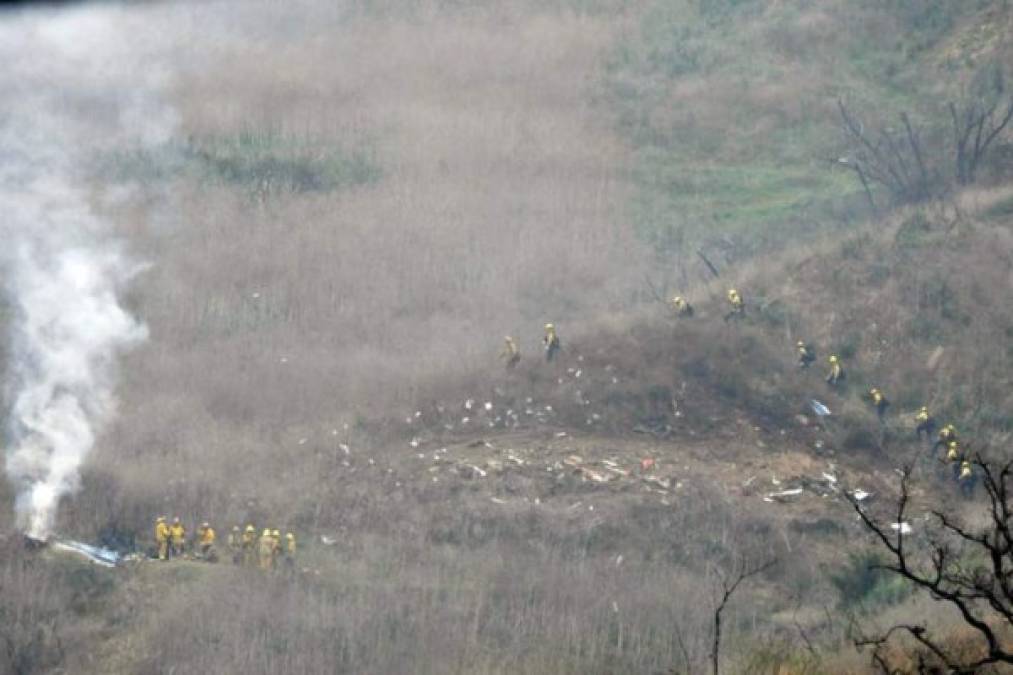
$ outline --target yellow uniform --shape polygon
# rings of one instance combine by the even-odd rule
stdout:
[[[243,547],[242,542],[242,534],[238,526],[233,526],[228,538],[228,545],[232,558],[232,560],[235,565],[239,565],[242,560],[242,551]]]
[[[205,558],[209,558],[213,557],[213,549],[216,536],[214,531],[207,522],[204,522],[198,531],[198,543],[201,556]]]
[[[265,529],[260,537],[258,549],[259,557],[259,565],[261,570],[270,571],[272,567],[274,544],[273,538],[270,530]]]
[[[958,441],[952,439],[947,445],[947,460],[951,462],[955,462],[961,457],[961,452]]]
[[[289,531],[286,536],[284,555],[284,560],[286,571],[290,572],[294,571],[294,562],[297,549],[296,540],[294,534]]]
[[[870,399],[876,410],[878,416],[882,419],[886,409],[889,405],[889,402],[878,388],[872,388],[869,393]]]
[[[674,296],[669,303],[676,315],[682,317],[692,316],[694,312],[693,308],[687,300],[681,296]]]
[[[170,530],[172,549],[172,556],[182,556],[185,549],[185,529],[178,517],[173,520]]]
[[[796,347],[798,355],[798,366],[802,369],[807,369],[816,359],[814,352],[805,342],[801,340],[797,342]]]
[[[826,378],[827,383],[831,385],[836,385],[845,376],[839,359],[836,355],[831,355],[829,358],[830,370]]]
[[[254,526],[251,524],[246,526],[242,536],[243,564],[248,567],[255,567],[257,563],[257,536]]]
[[[936,426],[933,418],[930,414],[926,406],[922,406],[915,416],[916,430],[916,436],[920,439],[923,432],[928,438]]]
[[[730,306],[730,312],[724,317],[725,321],[740,318],[744,316],[744,302],[742,297],[737,290],[733,288],[728,290],[727,295],[727,299]]]
[[[167,560],[169,552],[169,545],[171,537],[170,529],[166,522],[164,517],[159,517],[156,522],[155,531],[155,539],[158,550],[158,556],[159,560]]]
[[[513,338],[509,336],[506,336],[504,350],[501,352],[500,357],[506,360],[506,369],[513,369],[519,362],[521,357],[518,346]]]
[[[551,362],[555,357],[561,347],[561,343],[556,333],[554,325],[550,323],[545,325],[545,334],[543,338],[543,343],[546,353],[546,360]]]

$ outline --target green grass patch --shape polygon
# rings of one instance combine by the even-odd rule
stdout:
[[[920,113],[938,99],[935,52],[978,4],[905,0],[894,3],[830,1],[818,5],[800,0],[772,4],[748,0],[718,0],[706,3],[657,0],[645,13],[639,29],[613,51],[606,70],[619,130],[635,150],[633,177],[636,188],[630,211],[639,235],[663,255],[688,251],[712,238],[737,237],[742,248],[755,253],[867,217],[867,206],[856,176],[835,166],[832,160],[844,151],[842,130],[833,99],[844,97],[869,121],[896,122],[906,109],[921,129]],[[822,24],[837,26],[829,36]],[[914,24],[916,31],[899,29]]]

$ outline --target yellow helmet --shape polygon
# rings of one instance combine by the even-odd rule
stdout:
[[[873,387],[870,391],[870,394],[874,396],[878,394],[880,394],[880,390],[877,388]]]
[[[238,525],[234,525],[232,528],[232,531],[235,532],[239,532],[240,530],[240,529]]]
[[[948,447],[952,449],[955,449],[959,446],[958,441],[954,440],[952,440],[948,442]]]
[[[262,535],[260,536],[265,537],[270,537],[271,535],[271,531],[268,529],[264,529]]]
[[[289,540],[294,540],[294,538],[295,538],[293,533],[290,532],[286,534],[286,538]]]
[[[672,301],[677,304],[684,302],[683,296],[677,295],[675,296],[674,296]]]
[[[837,363],[838,361],[838,357],[835,355],[831,355],[829,358],[829,362],[832,363]]]
[[[554,324],[550,323],[546,323],[548,324],[545,324],[545,329],[546,331],[550,331],[554,330]]]
[[[159,516],[156,520],[156,522],[165,522],[166,518],[165,516]]]
[[[248,524],[245,529],[246,533],[247,532],[255,533],[256,530],[252,524]]]
[[[280,531],[276,529],[271,532],[273,537],[280,537]]]
[[[798,342],[797,340],[797,347],[801,347],[800,348],[805,346],[805,342],[803,340],[799,340]]]
[[[920,409],[920,412],[928,412],[928,410],[927,406],[922,405]]]

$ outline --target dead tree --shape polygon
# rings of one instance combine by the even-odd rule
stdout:
[[[993,143],[1007,127],[1013,117],[1013,99],[1007,91],[1003,73],[1000,67],[992,66],[978,74],[961,104],[950,102],[949,109],[952,123],[955,149],[956,176],[959,184],[967,185],[975,181],[977,170]]]
[[[730,599],[742,582],[752,577],[762,573],[777,563],[776,559],[771,559],[758,565],[750,565],[746,560],[742,560],[733,573],[719,575],[720,589],[719,598],[715,607],[713,619],[714,623],[712,641],[711,659],[713,675],[719,675],[719,668],[720,646],[722,631],[722,615]]]
[[[884,187],[899,202],[923,201],[933,196],[935,177],[926,164],[922,142],[907,113],[901,113],[900,118],[903,128],[901,132],[887,127],[871,130],[847,107],[842,99],[838,99],[838,106],[841,117],[843,130],[849,146],[849,156],[840,158],[837,162],[854,171],[864,187],[867,198],[874,207],[870,182]]]
[[[872,647],[872,659],[882,672],[891,674],[903,671],[890,667],[886,649],[896,634],[905,634],[921,647],[914,655],[918,673],[946,672],[964,675],[978,672],[990,665],[1013,665],[1013,652],[1000,638],[1000,632],[1013,627],[1013,530],[1011,526],[1010,482],[1013,477],[1013,460],[999,467],[977,456],[972,461],[988,503],[990,517],[985,528],[977,532],[960,524],[951,515],[933,510],[927,545],[915,546],[899,525],[894,529],[868,513],[865,506],[846,491],[846,497],[862,523],[888,555],[888,562],[876,567],[902,577],[937,601],[950,605],[958,611],[965,625],[971,629],[980,648],[979,656],[959,656],[943,642],[933,636],[922,622],[897,624],[881,635],[855,637],[857,647]],[[909,504],[910,467],[903,471],[899,496],[891,516],[892,523],[904,524]],[[971,568],[966,561],[987,560]]]

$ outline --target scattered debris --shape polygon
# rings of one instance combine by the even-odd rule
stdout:
[[[785,503],[794,501],[803,494],[803,488],[795,488],[767,494],[763,499],[765,502],[776,502]]]
[[[830,416],[831,412],[829,408],[826,405],[814,399],[810,401],[810,406],[813,411],[817,416],[821,417]]]
[[[912,528],[908,522],[903,522],[899,523],[891,523],[890,526],[892,530],[897,531],[902,535],[906,535],[912,533]]]

